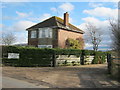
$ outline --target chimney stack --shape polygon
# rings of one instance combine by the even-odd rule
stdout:
[[[69,15],[67,11],[65,14],[64,12],[64,25],[67,26],[68,26],[69,22]]]

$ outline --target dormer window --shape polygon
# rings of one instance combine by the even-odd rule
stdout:
[[[36,30],[32,31],[31,32],[31,38],[36,38],[37,36]]]

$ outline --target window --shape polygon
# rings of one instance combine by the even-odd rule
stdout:
[[[52,38],[52,28],[39,28],[39,38]]]
[[[52,48],[52,45],[38,45],[38,48]]]
[[[36,38],[36,31],[34,30],[35,31],[31,31],[31,38]]]

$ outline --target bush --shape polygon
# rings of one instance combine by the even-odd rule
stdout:
[[[66,41],[66,47],[69,49],[83,49],[83,44],[84,43],[83,41],[83,40],[82,38],[80,42],[79,39],[77,40],[73,40],[75,39],[68,38]],[[82,42],[83,42],[83,43],[80,43]]]
[[[94,54],[94,58],[92,62],[92,64],[101,64],[105,63],[105,61],[107,53],[105,52],[100,51],[96,51]]]

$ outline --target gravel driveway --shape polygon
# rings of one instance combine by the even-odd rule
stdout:
[[[13,78],[25,81],[33,84],[37,86],[43,85],[44,86],[51,88],[107,88],[105,87],[111,88],[112,86],[112,88],[120,86],[120,83],[118,81],[111,79],[107,73],[107,64],[97,64],[93,65],[88,65],[74,66],[70,66],[52,67],[4,67],[2,68],[4,76]]]

